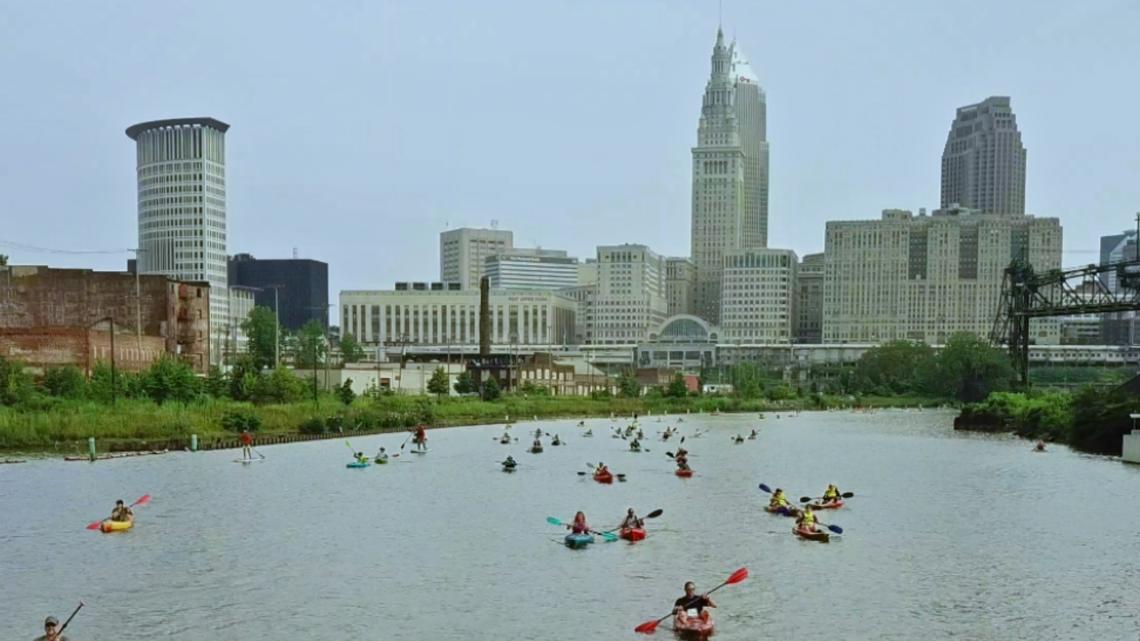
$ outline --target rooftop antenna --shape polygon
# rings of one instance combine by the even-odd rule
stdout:
[[[298,249],[297,247],[293,247],[293,249],[292,256],[294,260],[298,259]]]
[[[723,0],[718,0],[718,30],[720,30],[722,25],[722,18]]]
[[[498,229],[499,222],[497,219],[493,219],[490,221],[490,225],[491,229],[496,230]]]

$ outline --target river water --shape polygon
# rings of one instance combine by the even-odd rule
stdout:
[[[87,604],[67,632],[73,639],[310,640],[369,639],[635,639],[634,626],[667,613],[686,579],[707,590],[743,565],[752,572],[749,581],[716,592],[717,640],[790,639],[805,632],[833,640],[1140,639],[1140,468],[1051,446],[1046,454],[1030,453],[1029,443],[1003,436],[954,433],[948,412],[881,411],[873,414],[809,413],[758,420],[755,415],[687,416],[681,425],[696,477],[677,479],[665,453],[677,444],[649,438],[646,453],[628,453],[625,441],[609,438],[610,419],[589,420],[595,436],[585,439],[570,420],[517,424],[518,444],[499,445],[502,426],[430,431],[430,453],[363,470],[344,469],[350,450],[339,440],[260,448],[268,460],[252,465],[234,464],[234,451],[146,457],[86,464],[43,461],[0,467],[0,619],[5,639],[34,638],[47,613],[64,618],[80,599]],[[763,513],[760,483],[785,487],[791,497],[821,492],[829,481],[857,494],[845,508],[821,517],[846,529],[828,545],[796,540],[789,520]],[[630,505],[643,514],[662,507],[643,543],[600,543],[576,552],[560,545],[563,530],[545,523],[547,515],[567,519],[582,508],[595,526],[613,526]],[[109,536],[83,529],[121,498],[129,501],[149,492],[152,504],[138,508],[135,530]],[[629,480],[606,487],[576,473],[600,459]],[[524,452],[536,425],[569,441],[538,456]],[[399,451],[402,434],[353,438],[356,449]],[[734,446],[729,437],[760,425],[760,439]],[[509,452],[522,463],[518,472],[504,475],[497,464]],[[641,418],[648,436],[671,423]]]

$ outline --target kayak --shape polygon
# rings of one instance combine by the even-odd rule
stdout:
[[[510,444],[511,442],[511,440],[509,438],[499,439],[500,444]]]
[[[502,466],[504,472],[515,472],[517,468],[517,466],[509,466],[503,465],[505,466]]]
[[[768,513],[786,516],[797,516],[799,512],[798,508],[790,506],[775,508],[766,505],[765,509]]]
[[[620,538],[633,542],[644,540],[646,536],[646,532],[644,528],[622,528],[619,533]]]
[[[680,636],[688,638],[705,638],[712,635],[715,629],[715,625],[711,619],[703,620],[696,616],[687,616],[683,622],[678,617],[674,616],[673,621],[673,630]]]
[[[265,459],[259,458],[257,459],[234,459],[233,462],[238,463],[248,464],[262,461]]]
[[[560,441],[552,441],[551,444],[553,446],[558,446],[562,445],[562,442]]]
[[[793,527],[793,533],[801,538],[826,543],[830,541],[830,534],[821,530],[804,530],[798,527]]]
[[[390,459],[386,458],[376,458],[375,460],[374,458],[374,463],[383,465],[384,464],[388,464]]]
[[[564,540],[567,547],[574,549],[579,549],[584,548],[595,541],[593,534],[575,534],[571,533],[566,535]]]
[[[613,474],[609,472],[603,473],[595,473],[593,476],[594,480],[600,483],[607,484],[612,484],[614,479]]]
[[[841,500],[835,502],[829,503],[812,503],[810,507],[814,510],[829,509],[838,509],[844,506],[844,502]]]
[[[543,448],[541,447],[533,447],[530,449],[531,453],[541,453],[543,452]]]
[[[630,449],[631,452],[640,452],[642,451],[640,447],[635,447],[631,446]]]
[[[109,519],[102,521],[100,527],[101,531],[105,533],[130,530],[133,526],[133,519],[128,521],[113,521]]]
[[[689,478],[693,476],[693,471],[690,469],[684,469],[678,468],[675,472],[676,476],[684,478]]]
[[[346,464],[346,468],[365,468],[370,466],[370,463],[366,462],[351,462]]]

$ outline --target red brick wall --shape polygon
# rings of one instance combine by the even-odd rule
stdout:
[[[68,328],[0,329],[0,356],[20,361],[33,371],[41,372],[47,368],[65,365],[74,365],[87,372],[99,361],[110,362],[110,333],[106,331],[90,330],[72,327]],[[140,341],[134,333],[119,333],[115,337],[115,349],[116,367],[124,371],[140,371],[166,354],[166,343],[162,337],[143,336]]]

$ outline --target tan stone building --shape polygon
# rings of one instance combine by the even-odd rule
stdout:
[[[1013,259],[1026,261],[1037,271],[1061,268],[1062,229],[1058,219],[980,214],[977,210],[953,209],[915,216],[907,210],[884,210],[881,220],[837,221],[827,223],[824,265],[824,292],[822,338],[823,343],[879,343],[903,338],[941,345],[953,334],[964,331],[987,337],[997,313],[1004,271]],[[1039,344],[1056,344],[1059,339],[1057,323],[1044,320],[1031,323],[1031,340]]]

